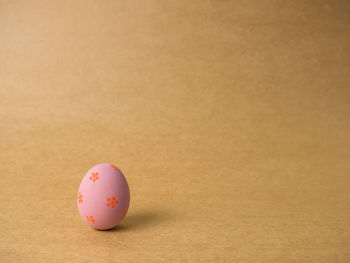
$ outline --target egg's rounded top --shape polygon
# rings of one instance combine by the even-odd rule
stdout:
[[[82,219],[94,228],[102,230],[112,228],[121,222],[125,216],[129,208],[130,196],[129,187],[125,177],[119,169],[115,165],[108,163],[101,163],[93,167],[87,172],[82,181],[79,188],[77,202],[78,208]]]

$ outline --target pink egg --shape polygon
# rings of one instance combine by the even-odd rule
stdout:
[[[84,177],[80,185],[77,198],[77,203],[80,215],[87,224],[96,229],[103,230],[112,228],[120,223],[125,216],[129,208],[130,196],[129,188],[126,179],[120,170],[114,165],[107,163],[102,163],[91,168]]]

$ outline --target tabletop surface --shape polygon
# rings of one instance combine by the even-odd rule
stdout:
[[[350,263],[350,1],[119,1],[0,1],[0,153],[1,175],[0,208],[0,262],[339,262]],[[122,223],[110,231],[94,231],[80,217],[76,203],[79,184],[86,172],[93,166],[103,162],[114,163],[124,172],[130,186],[131,200],[129,212]]]

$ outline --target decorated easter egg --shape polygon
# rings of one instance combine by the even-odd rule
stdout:
[[[112,228],[119,224],[125,217],[129,208],[130,196],[129,188],[126,179],[120,170],[114,165],[107,163],[102,163],[91,168],[84,177],[80,185],[77,196],[77,204],[81,217],[87,224],[96,229],[100,230],[104,230]]]

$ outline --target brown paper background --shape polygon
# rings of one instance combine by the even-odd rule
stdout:
[[[0,148],[1,178],[0,205],[0,262],[346,262],[350,261],[350,1],[264,1],[0,1]],[[81,179],[89,168],[101,162],[113,162],[125,173],[131,189],[131,206],[125,221],[113,231],[94,231],[81,220],[76,205],[76,195]]]

